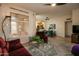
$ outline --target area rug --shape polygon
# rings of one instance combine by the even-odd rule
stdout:
[[[33,56],[73,56],[71,52],[71,48],[72,44],[67,42],[64,40],[60,38],[49,38],[49,39],[48,43],[40,44],[41,45],[28,44],[26,45],[25,43],[25,46],[32,55]]]
[[[34,56],[53,56],[57,55],[56,50],[55,52],[54,45],[53,47],[50,43],[46,44],[47,43],[43,44],[38,47],[31,45],[29,48],[30,53]]]
[[[61,45],[56,45],[48,43],[49,44],[43,44],[38,47],[33,45],[29,46],[28,50],[29,50],[33,57],[34,56],[72,56],[71,52],[64,47],[66,46],[62,47],[60,47],[64,45],[59,46]],[[66,51],[61,50],[64,49]]]

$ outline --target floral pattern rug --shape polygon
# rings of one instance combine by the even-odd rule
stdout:
[[[29,50],[33,56],[55,56],[57,54],[54,48],[54,46],[52,46],[52,45],[48,43],[47,45],[46,43],[39,46],[40,47],[33,46],[29,47]]]

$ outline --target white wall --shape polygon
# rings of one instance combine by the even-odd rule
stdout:
[[[56,24],[56,32],[58,36],[61,36],[64,37],[65,36],[65,22],[67,18],[72,18],[72,22],[73,22],[73,24],[77,25],[76,24],[79,24],[79,9],[76,9],[72,11],[72,14],[64,14],[62,15],[60,14],[60,15],[55,15],[55,17],[51,15],[52,16],[52,18],[51,17],[49,21],[45,21],[46,24],[48,24],[46,25],[46,30],[48,28],[49,24]],[[6,4],[2,5],[1,9],[0,10],[1,10],[0,12],[0,22],[2,21],[2,19],[7,15],[10,15],[10,12],[15,12],[16,13],[16,12],[21,14],[29,15],[29,28],[28,28],[28,32],[30,32],[28,33],[28,36],[31,36],[34,35],[36,31],[36,20],[35,19],[36,19],[34,12],[23,9],[25,9],[19,7],[15,7],[16,6],[6,5]],[[22,12],[19,12],[19,11],[13,11],[10,9],[10,7],[14,7],[26,11],[26,12],[29,12],[29,14],[26,14]],[[39,16],[38,20],[45,20],[46,16],[44,16],[42,15],[42,16]],[[0,26],[1,29],[1,26]],[[2,9],[2,10],[1,9]],[[1,23],[0,23],[1,24]]]
[[[74,9],[71,14],[68,14],[60,16],[53,18],[52,17],[52,21],[48,22],[51,23],[52,22],[56,24],[56,29],[58,37],[59,36],[65,37],[65,22],[67,18],[71,18],[72,22],[72,26],[74,24],[75,25],[79,25],[79,7],[78,9]]]
[[[1,22],[1,5],[0,7],[0,24]],[[0,26],[0,32],[1,30],[1,24]]]
[[[1,25],[2,27],[2,22],[3,18],[2,13],[2,7],[0,3],[0,37],[3,37],[2,29]]]
[[[54,19],[53,17],[51,22],[54,24],[56,24],[56,32],[57,36],[65,37],[65,23],[66,19],[71,17],[71,15],[62,15],[64,16],[59,16],[55,18]]]
[[[36,33],[36,17],[35,13],[31,12],[28,14],[30,14],[29,17],[30,15],[29,20],[29,36],[34,36]]]
[[[79,25],[79,8],[75,9],[73,9],[71,14],[66,14],[60,15],[62,14],[58,15],[58,14],[54,16],[51,15],[52,18],[48,21],[45,23],[47,24],[46,29],[49,27],[49,24],[56,24],[56,32],[58,36],[66,37],[65,36],[65,22],[67,18],[71,18],[72,22],[72,25]],[[38,18],[41,19],[45,19],[45,16],[41,15],[43,17]]]
[[[65,29],[66,33],[64,34],[67,36],[71,36],[72,34],[72,21],[67,21],[65,27],[66,25]]]
[[[31,11],[27,10],[24,9],[17,6],[8,5],[6,4],[2,4],[1,9],[1,17],[0,21],[4,19],[5,16],[10,16],[10,12],[19,13],[19,14],[28,15],[29,17],[29,24],[28,31],[28,35],[25,36],[28,37],[34,35],[35,35],[35,23],[36,19],[35,21],[36,17],[35,19],[35,13]],[[28,12],[28,14],[20,11],[10,9],[10,7],[16,8],[24,11]],[[8,36],[8,38],[12,38],[11,34],[10,33],[10,31],[9,28],[7,32],[9,32],[6,34],[10,34],[6,36]],[[27,42],[25,41],[29,39],[27,37],[26,39],[22,40],[24,39],[20,40],[23,42]],[[13,39],[9,39],[11,40]],[[0,24],[1,25],[1,22]],[[0,27],[1,29],[1,26]]]
[[[79,7],[78,9],[74,9],[72,12],[72,21],[73,25],[79,25]]]
[[[51,15],[53,17],[48,21],[47,21],[46,25],[47,23],[46,30],[49,26],[49,24],[56,24],[56,32],[58,36],[66,37],[65,36],[65,22],[67,18],[73,18],[71,19],[72,21],[72,25],[79,25],[79,8],[72,10],[72,13],[70,14],[65,14],[61,15],[61,14],[56,16],[55,14],[55,17]],[[43,15],[41,15],[42,17],[38,18],[41,19],[45,19],[45,15],[44,18]]]
[[[73,16],[71,14],[67,14],[61,15],[62,14],[58,15],[52,18],[49,19],[51,20],[46,21],[45,25],[46,23],[46,29],[48,29],[50,24],[56,24],[56,32],[57,36],[65,37],[65,22],[67,18],[71,18]],[[41,17],[38,17],[38,20],[42,19],[45,20],[45,16],[41,15]]]

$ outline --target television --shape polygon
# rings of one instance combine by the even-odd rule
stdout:
[[[79,33],[79,25],[73,25],[73,33]]]

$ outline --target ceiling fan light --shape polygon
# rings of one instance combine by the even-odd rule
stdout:
[[[54,4],[51,4],[51,6],[56,6],[56,3],[52,3]]]

